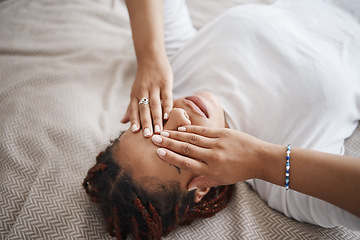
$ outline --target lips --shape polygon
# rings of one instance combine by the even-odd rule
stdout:
[[[187,105],[195,111],[195,112],[204,117],[209,118],[208,112],[206,106],[204,102],[200,97],[196,96],[189,96],[184,99],[186,105]]]

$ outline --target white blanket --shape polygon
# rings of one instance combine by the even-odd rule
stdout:
[[[94,164],[96,154],[107,145],[109,140],[117,136],[120,130],[128,127],[120,124],[120,120],[126,109],[128,102],[131,84],[135,74],[136,66],[127,12],[123,2],[112,0],[69,0],[65,1],[45,0],[30,1],[26,0],[8,0],[0,2],[0,209],[0,239],[110,239],[99,210],[95,204],[91,203],[81,185],[89,167]],[[275,239],[304,238],[349,239],[360,238],[360,233],[343,228],[327,229],[295,221],[271,209],[244,183],[238,183],[234,198],[229,206],[213,218],[196,221],[190,226],[179,228],[169,235],[168,239],[247,239],[270,238]],[[198,28],[232,5],[251,1],[230,1],[203,0],[197,1],[191,0],[189,6],[195,24]],[[346,144],[347,154],[360,156],[360,127]]]

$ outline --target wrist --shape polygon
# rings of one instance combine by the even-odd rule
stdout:
[[[167,57],[165,47],[163,46],[158,46],[149,44],[144,47],[145,48],[137,49],[136,50],[136,55],[137,61],[139,65],[145,65],[157,63],[162,62],[165,60],[167,61]]]
[[[285,173],[286,155],[286,146],[279,145],[267,143],[261,148],[261,154],[259,170],[259,174],[258,178],[262,180],[276,184],[281,184],[284,180]]]

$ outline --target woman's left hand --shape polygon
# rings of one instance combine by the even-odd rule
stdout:
[[[146,57],[146,60],[140,61],[138,63],[138,68],[135,80],[132,87],[130,98],[130,102],[125,115],[121,121],[123,124],[129,121],[133,132],[138,132],[142,126],[144,137],[149,137],[154,133],[152,132],[159,133],[163,128],[163,115],[165,121],[170,112],[173,104],[172,95],[173,76],[170,64],[166,56],[165,53],[159,53],[156,57]],[[139,101],[144,97],[148,98],[150,104],[139,104]]]
[[[182,169],[190,171],[199,176],[193,179],[188,186],[189,190],[199,187],[208,187],[233,184],[237,182],[253,178],[257,178],[261,172],[260,166],[261,156],[261,147],[266,143],[258,139],[242,132],[225,128],[219,129],[213,129],[197,126],[186,126],[178,129],[181,131],[170,131],[162,132],[160,136],[155,134],[152,139],[154,144],[164,148],[160,148],[156,151],[161,159]]]

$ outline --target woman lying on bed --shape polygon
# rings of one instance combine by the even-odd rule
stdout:
[[[196,33],[192,25],[183,1],[170,0],[164,3],[165,42],[175,79],[173,108],[164,122],[157,122],[161,111],[153,110],[159,104],[151,105],[152,101],[159,101],[163,89],[153,86],[141,91],[133,87],[132,98],[137,99],[136,110],[140,109],[140,117],[135,117],[133,109],[130,117],[131,123],[137,125],[126,131],[105,150],[98,155],[96,164],[90,169],[83,185],[93,201],[99,203],[108,226],[108,232],[120,239],[132,233],[137,238],[160,239],[179,225],[191,223],[194,219],[209,217],[226,207],[230,200],[234,183],[246,180],[271,207],[292,218],[326,227],[343,226],[359,230],[360,222],[360,189],[360,159],[343,156],[345,139],[353,133],[360,118],[360,38],[360,28],[356,20],[348,13],[327,3],[311,1],[301,1],[294,3],[278,2],[272,6],[254,5],[240,6],[229,10]],[[152,135],[151,121],[142,122],[150,117],[153,113],[154,129],[162,134]],[[140,69],[142,61],[135,33],[134,40]],[[128,3],[133,30],[136,20]],[[146,132],[139,131],[140,121],[143,127],[149,128]],[[171,77],[168,82],[167,87],[172,86]]]

